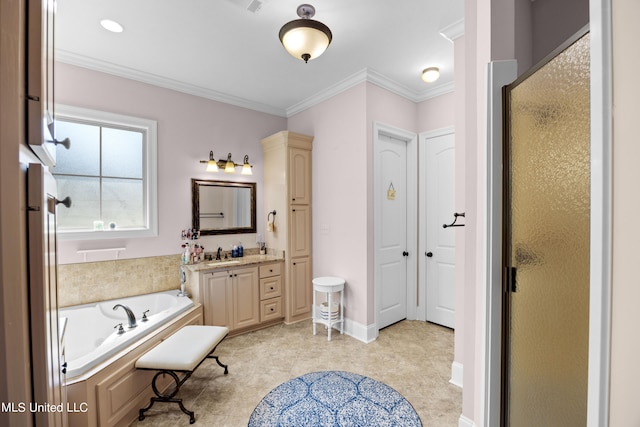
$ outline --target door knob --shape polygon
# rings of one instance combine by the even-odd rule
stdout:
[[[72,201],[70,197],[68,196],[61,200],[55,199],[56,206],[58,204],[63,204],[65,207],[70,208],[72,204]]]
[[[433,257],[433,253],[431,252],[427,252],[424,254],[428,257]]]

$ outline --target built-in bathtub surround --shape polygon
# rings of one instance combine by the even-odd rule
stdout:
[[[72,306],[107,300],[176,289],[180,288],[179,266],[181,259],[180,255],[168,255],[142,258],[60,265],[58,267],[58,303],[60,307]]]
[[[64,338],[65,346],[65,359],[68,363],[67,381],[84,374],[103,361],[110,358],[122,349],[133,344],[169,322],[182,313],[194,307],[192,300],[184,297],[178,297],[176,292],[167,291],[143,295],[69,307],[60,310],[59,315],[67,321]],[[131,322],[127,322],[127,314],[124,310],[130,310],[136,320],[131,327]],[[123,327],[118,331],[116,327],[119,323]],[[117,310],[112,309],[119,305]]]

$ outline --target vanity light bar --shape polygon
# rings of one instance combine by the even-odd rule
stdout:
[[[209,158],[208,160],[200,160],[199,163],[207,164],[206,171],[209,172],[217,172],[222,169],[227,173],[236,173],[236,167],[242,167],[241,174],[246,175],[252,175],[252,166],[249,162],[248,154],[244,156],[243,164],[236,164],[232,159],[232,155],[230,152],[226,160],[215,160],[213,155],[213,151],[210,151]]]

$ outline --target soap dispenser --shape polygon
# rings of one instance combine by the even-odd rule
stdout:
[[[238,249],[237,251],[238,257],[243,257],[243,246],[241,242],[239,242]]]

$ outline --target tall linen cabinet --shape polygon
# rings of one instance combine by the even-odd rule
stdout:
[[[312,232],[311,161],[313,137],[288,131],[281,131],[262,140],[264,168],[264,196],[266,213],[276,211],[273,230],[268,226],[265,239],[268,247],[285,251],[285,323],[291,323],[310,318],[312,313],[312,258],[311,254]]]

